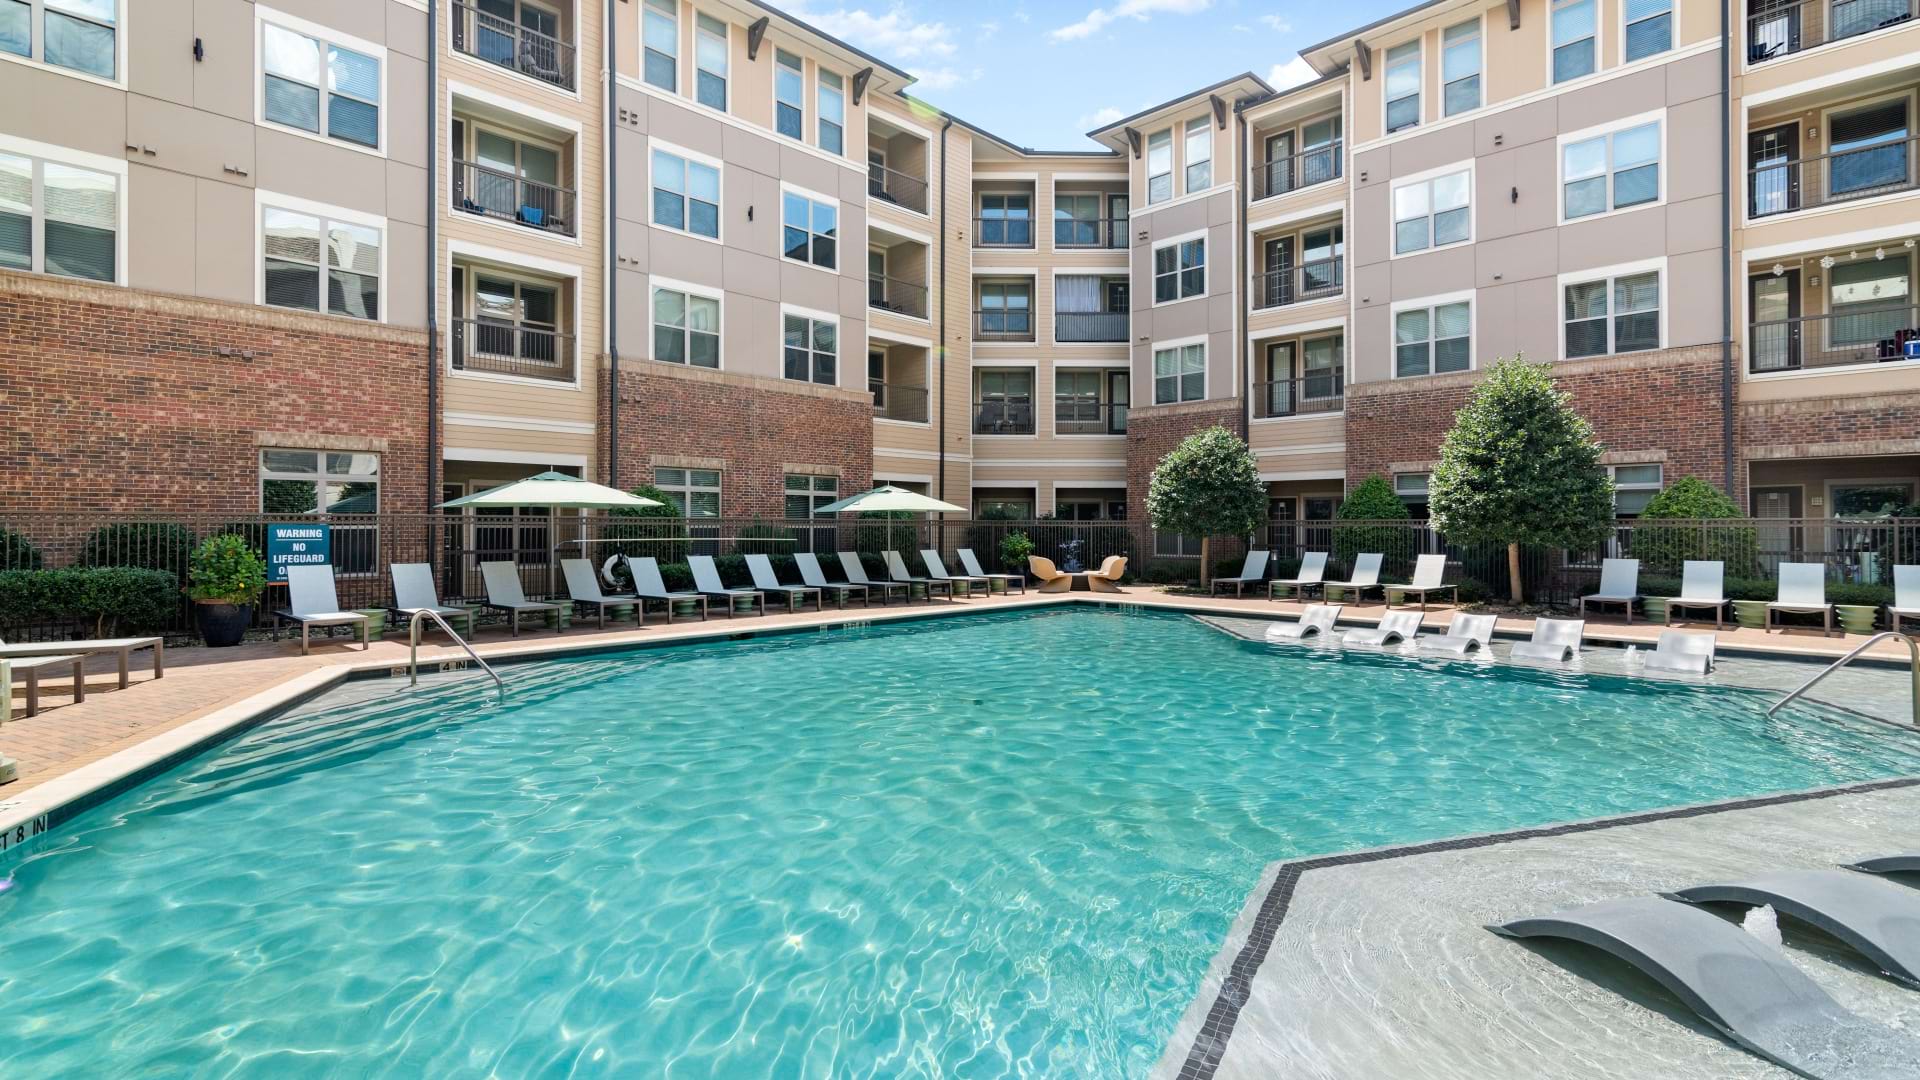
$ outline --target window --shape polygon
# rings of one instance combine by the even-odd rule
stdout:
[[[1462,171],[1400,186],[1393,191],[1393,207],[1395,226],[1394,254],[1405,254],[1467,241],[1471,238],[1470,172]]]
[[[1205,397],[1205,343],[1195,343],[1154,350],[1154,377],[1155,405],[1200,400]]]
[[[1304,233],[1301,238],[1301,264],[1298,271],[1300,295],[1305,296],[1340,289],[1342,282],[1343,230],[1337,225],[1329,228],[1312,230]]]
[[[382,229],[274,206],[262,206],[263,300],[265,304],[374,320],[379,320]]]
[[[976,373],[976,394],[973,432],[977,435],[1016,435],[1029,436],[1036,433],[1033,399],[1035,376],[1033,368],[1006,370],[981,370]]]
[[[834,321],[787,313],[784,317],[784,374],[787,379],[830,385],[836,384],[837,344],[837,325]]]
[[[1481,107],[1481,23],[1477,18],[1446,29],[1443,33],[1442,53],[1443,105],[1444,115],[1450,116]]]
[[[721,111],[727,110],[727,83],[729,59],[729,40],[727,24],[706,14],[697,14],[695,42],[696,98],[700,103]]]
[[[44,0],[37,8],[26,0],[0,0],[0,50],[108,80],[117,79],[117,0]],[[41,31],[36,52],[32,29],[37,14]]]
[[[669,501],[684,518],[716,518],[720,516],[720,505],[722,473],[718,470],[671,468],[656,468],[654,475],[654,486],[667,496]]]
[[[1876,259],[1836,263],[1829,271],[1830,345],[1836,347],[1871,345],[1897,336],[1900,331],[1911,326],[1911,269],[1906,257],[1890,257],[1883,260]]]
[[[1034,518],[1032,497],[995,497],[981,496],[976,499],[976,520],[1005,520],[1028,521]]]
[[[1421,116],[1420,96],[1421,72],[1421,48],[1419,40],[1414,40],[1392,48],[1387,53],[1385,69],[1385,85],[1386,105],[1385,128],[1388,134],[1420,124]]]
[[[1615,487],[1614,508],[1616,517],[1629,518],[1638,517],[1653,497],[1661,491],[1663,480],[1663,465],[1657,464],[1619,465],[1607,467]]]
[[[0,151],[0,267],[107,282],[118,282],[118,228],[121,176]]]
[[[1336,335],[1305,341],[1303,348],[1303,363],[1300,396],[1305,401],[1323,401],[1342,397],[1344,384],[1343,337]]]
[[[1558,83],[1592,74],[1596,66],[1596,0],[1553,0],[1551,17],[1552,81]]]
[[[1149,205],[1169,200],[1172,196],[1172,152],[1171,148],[1172,132],[1168,129],[1153,133],[1147,139],[1147,201]]]
[[[654,360],[714,369],[720,367],[720,303],[719,299],[658,287],[653,294]]]
[[[263,114],[266,121],[371,148],[378,148],[380,131],[381,61],[375,57],[324,42],[273,23],[261,23],[264,77]]]
[[[552,366],[571,359],[563,354],[558,332],[561,289],[554,285],[534,283],[475,273],[472,306],[475,318],[471,333],[472,352],[482,355],[535,361]],[[512,373],[530,374],[538,369],[517,368]],[[468,343],[457,338],[456,343],[463,347]]]
[[[371,453],[281,449],[261,450],[259,463],[261,512],[274,515],[329,513],[378,513],[379,454]]]
[[[1671,50],[1672,45],[1672,0],[1625,0],[1624,60],[1628,63]]]
[[[818,509],[838,500],[838,478],[833,476],[816,476],[789,474],[785,476],[785,514],[786,518],[805,519],[819,516]]]
[[[1031,247],[1033,243],[1031,212],[1031,196],[1024,194],[982,194],[980,200],[979,243],[983,246]]]
[[[1005,336],[1026,336],[1033,332],[1031,317],[1031,296],[1032,286],[1028,283],[1007,283],[985,282],[980,285],[980,331],[982,335]]]
[[[783,194],[784,254],[786,258],[831,270],[837,266],[837,204],[817,201],[789,190]]]
[[[1567,220],[1655,202],[1660,198],[1661,125],[1658,121],[1563,145],[1563,216]]]
[[[836,73],[821,69],[817,73],[818,125],[818,144],[820,149],[836,155],[842,154],[844,149],[845,99],[843,77]]]
[[[1163,303],[1202,295],[1205,291],[1205,239],[1201,238],[1173,243],[1154,249],[1154,268],[1155,304]]]
[[[1055,246],[1090,247],[1102,244],[1101,202],[1103,197],[1098,194],[1071,194],[1061,193],[1055,195]]]
[[[566,232],[573,228],[560,186],[563,154],[558,147],[531,142],[521,137],[484,128],[465,120],[454,121],[456,147],[463,144],[465,131],[471,130],[471,148],[460,151],[465,160],[456,162],[455,199],[461,209],[513,220],[528,226]]]
[[[654,149],[652,160],[653,225],[719,239],[720,174],[717,166],[689,159],[664,150]]]
[[[1407,503],[1424,505],[1428,500],[1430,473],[1419,472],[1417,473],[1396,473],[1393,477],[1393,489],[1395,494]]]
[[[1156,530],[1154,534],[1155,556],[1160,557],[1198,557],[1201,553],[1202,537],[1188,536]]]
[[[642,12],[643,77],[645,82],[670,92],[677,92],[677,64],[679,41],[678,0],[645,0]]]
[[[1828,117],[1830,162],[1828,184],[1833,197],[1873,195],[1876,189],[1905,186],[1909,181],[1910,167],[1908,97],[1904,96],[1832,114]]]
[[[1395,313],[1395,377],[1410,377],[1470,370],[1472,366],[1470,342],[1471,322],[1470,303],[1464,301],[1401,311]]]
[[[1660,276],[1658,270],[1604,280],[1568,284],[1565,288],[1565,354],[1568,359],[1655,349],[1660,346]]]
[[[1208,117],[1199,117],[1188,121],[1185,130],[1185,192],[1190,193],[1201,191],[1211,187],[1212,120]]]
[[[800,57],[776,48],[775,88],[776,102],[776,130],[780,134],[796,140],[803,140],[803,65]]]

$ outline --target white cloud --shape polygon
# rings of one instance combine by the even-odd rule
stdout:
[[[1121,0],[1110,7],[1092,9],[1080,21],[1051,30],[1048,36],[1057,41],[1077,40],[1091,36],[1117,20],[1125,18],[1145,21],[1155,14],[1187,15],[1205,10],[1211,6],[1212,0]]]
[[[913,91],[928,90],[936,91],[951,89],[959,85],[980,79],[984,73],[982,69],[959,70],[949,67],[916,69],[911,72],[917,79]]]
[[[1274,65],[1267,77],[1267,82],[1277,90],[1285,89],[1318,79],[1319,75],[1304,58],[1297,57],[1287,63]]]
[[[918,58],[949,56],[956,51],[951,31],[945,23],[916,21],[904,8],[896,5],[878,15],[865,8],[840,8],[833,10],[794,9],[793,16],[826,32],[890,60],[909,61]]]
[[[1257,16],[1257,20],[1277,33],[1290,33],[1293,29],[1290,22],[1282,16],[1273,14]]]
[[[1080,117],[1078,121],[1079,128],[1083,131],[1096,130],[1119,120],[1126,115],[1121,109],[1113,107],[1103,107]]]

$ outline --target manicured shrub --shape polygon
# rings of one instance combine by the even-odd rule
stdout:
[[[1350,525],[1336,527],[1333,531],[1334,556],[1343,565],[1351,567],[1357,555],[1364,553],[1381,553],[1384,557],[1383,566],[1397,572],[1410,565],[1414,551],[1414,528],[1385,525]],[[1367,522],[1411,520],[1407,505],[1393,491],[1391,483],[1386,477],[1377,474],[1366,477],[1336,509],[1336,518],[1343,521]]]
[[[757,523],[739,528],[734,546],[735,555],[753,554],[780,555],[790,557],[798,548],[795,530],[781,527]]]
[[[266,563],[250,546],[247,538],[236,534],[218,534],[207,538],[192,553],[189,574],[190,586],[189,595],[192,600],[216,603],[250,605],[258,599],[266,586]]]
[[[1024,574],[1028,567],[1028,559],[1034,550],[1033,540],[1024,532],[1012,531],[1002,540],[999,550],[1004,572]]]
[[[1689,526],[1684,524],[1660,525],[1661,521],[1693,521],[1744,518],[1739,506],[1731,498],[1696,476],[1685,476],[1651,499],[1630,536],[1627,554],[1641,560],[1643,573],[1680,574],[1686,560],[1716,560],[1724,562],[1728,577],[1753,576],[1759,569],[1757,533],[1753,528],[1737,526]]]
[[[131,631],[162,628],[169,624],[178,612],[179,578],[167,571],[127,567],[98,567],[43,570],[0,570],[0,623],[9,627],[67,623],[80,620],[92,620],[90,636],[103,637]]]
[[[0,569],[38,570],[43,566],[43,556],[39,549],[22,534],[10,529],[0,528]]]
[[[854,531],[854,550],[863,554],[876,554],[888,550],[911,552],[920,547],[920,523],[922,515],[905,511],[862,511],[855,518],[859,522]],[[986,530],[970,530],[970,544],[977,552],[982,544],[991,550],[992,545],[983,540],[974,542],[974,534],[984,534]]]
[[[82,566],[126,566],[165,570],[177,574],[186,567],[194,549],[195,537],[191,529],[179,524],[145,522],[109,524],[96,528],[86,537],[78,564]]]
[[[1209,569],[1212,537],[1246,538],[1264,526],[1267,513],[1267,487],[1259,478],[1258,466],[1247,444],[1226,428],[1216,425],[1189,437],[1159,461],[1151,477],[1146,498],[1146,510],[1153,529],[1201,539],[1200,567]]]

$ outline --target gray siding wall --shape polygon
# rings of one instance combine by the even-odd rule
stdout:
[[[1207,395],[1210,400],[1235,397],[1233,370],[1237,273],[1234,266],[1235,198],[1230,188],[1202,199],[1144,213],[1137,207],[1131,224],[1136,238],[1131,250],[1131,313],[1133,402],[1137,407],[1154,404],[1154,343],[1207,336]],[[1154,247],[1167,239],[1204,230],[1206,237],[1207,289],[1205,297],[1154,306]],[[1144,226],[1148,239],[1137,239]]]

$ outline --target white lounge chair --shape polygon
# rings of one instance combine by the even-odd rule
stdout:
[[[477,612],[471,607],[442,605],[438,599],[431,566],[425,563],[394,563],[389,566],[395,601],[387,612],[396,624],[407,624],[419,611],[430,611],[452,625],[464,620],[466,634],[471,638]],[[423,629],[432,629],[430,622]]]
[[[366,615],[341,610],[335,589],[333,566],[329,564],[292,566],[286,567],[289,607],[275,612],[275,624],[271,636],[277,642],[281,622],[297,622],[301,629],[301,654],[308,655],[311,628],[317,626],[358,626],[363,650],[370,647],[369,633],[370,621]]]
[[[910,585],[917,584],[923,586],[930,601],[937,588],[944,589],[950,601],[955,600],[955,587],[952,579],[937,579],[912,576],[898,551],[888,550],[883,552],[883,559],[888,569],[890,578],[895,582]]]
[[[795,552],[794,559],[804,584],[823,594],[829,591],[834,592],[839,607],[844,609],[848,595],[857,594],[862,600],[864,606],[871,606],[871,590],[869,586],[853,582],[835,583],[827,580],[816,556],[810,552]]]
[[[1666,630],[1661,633],[1655,648],[1646,657],[1644,666],[1646,670],[1699,675],[1709,673],[1713,669],[1716,639],[1714,634]]]
[[[635,594],[642,602],[655,600],[663,602],[669,624],[673,621],[674,609],[679,601],[699,600],[701,621],[708,619],[709,609],[708,597],[696,591],[669,591],[665,585],[655,557],[646,556],[635,558],[622,556],[625,560],[634,589]]]
[[[1423,617],[1419,612],[1388,611],[1375,628],[1346,631],[1342,639],[1343,644],[1350,646],[1383,647],[1409,640],[1417,636],[1423,624]]]
[[[1325,636],[1334,628],[1343,605],[1337,604],[1317,604],[1306,607],[1298,621],[1291,623],[1277,623],[1269,626],[1265,637],[1270,641],[1300,641],[1311,635]]]
[[[725,587],[712,556],[692,555],[687,560],[694,579],[696,591],[708,597],[722,599],[730,619],[734,617],[734,599],[745,596],[754,598],[761,616],[767,615],[764,592],[754,589]]]
[[[597,611],[599,628],[604,629],[608,610],[633,609],[637,625],[644,625],[644,608],[637,594],[605,594],[591,562],[582,558],[566,558],[561,562],[570,600],[576,605],[590,605]]]
[[[983,575],[977,576],[969,574],[953,575],[949,574],[937,550],[931,549],[921,549],[920,554],[930,577],[936,580],[965,583],[969,586],[970,592],[976,584],[984,591],[990,591],[991,581]]]
[[[1641,598],[1637,590],[1640,561],[1636,559],[1609,558],[1603,560],[1600,582],[1596,593],[1581,597],[1579,607],[1582,620],[1586,617],[1588,604],[1618,604],[1624,608],[1627,624],[1632,624],[1634,607]]]
[[[124,689],[130,684],[130,653],[147,647],[153,651],[154,675],[156,679],[164,676],[164,640],[159,637],[130,637],[23,644],[6,644],[0,641],[0,660],[28,659],[57,655],[113,655],[117,658],[119,687]]]
[[[524,593],[516,564],[511,561],[491,561],[480,564],[486,595],[485,608],[506,612],[512,637],[517,637],[521,616],[528,612],[552,614],[556,633],[563,632],[561,613],[564,606],[557,603],[528,601]]]
[[[1563,663],[1572,659],[1580,651],[1584,630],[1584,620],[1550,619],[1536,619],[1530,641],[1514,644],[1510,656],[1517,660],[1534,660]]]
[[[866,587],[867,589],[880,591],[884,604],[890,605],[892,592],[899,590],[910,604],[912,597],[911,584],[887,580],[874,580],[866,572],[865,566],[857,552],[837,552],[845,576],[850,584]]]
[[[70,672],[73,680],[74,704],[85,701],[84,655],[42,655],[6,660],[12,676],[21,678],[26,690],[26,717],[35,717],[40,710],[40,679],[43,672],[53,673]],[[11,717],[11,687],[0,681],[0,688],[8,695],[0,699],[0,723]]]
[[[1017,587],[1020,593],[1024,594],[1026,587],[1026,579],[1024,574],[990,574],[983,571],[980,563],[971,548],[961,548],[955,553],[967,575],[974,578],[983,578],[989,581],[1001,581],[1004,589],[1011,590]]]
[[[1457,586],[1442,583],[1447,560],[1444,554],[1422,554],[1417,557],[1411,583],[1407,585],[1390,585],[1383,587],[1390,605],[1395,592],[1402,594],[1402,604],[1407,594],[1417,594],[1420,611],[1426,611],[1428,593],[1444,591],[1450,593],[1457,605]]]
[[[1384,555],[1377,553],[1362,553],[1356,557],[1353,570],[1349,580],[1344,581],[1324,582],[1322,587],[1339,587],[1352,591],[1353,599],[1363,599],[1366,589],[1381,587],[1378,580]]]
[[[1303,555],[1301,564],[1294,578],[1276,579],[1269,582],[1269,600],[1277,600],[1277,590],[1282,587],[1291,587],[1304,598],[1308,591],[1322,584],[1328,556],[1327,552],[1308,552]]]
[[[1497,621],[1495,615],[1455,612],[1445,634],[1418,638],[1417,643],[1420,651],[1465,658],[1470,652],[1488,649]]]
[[[1689,561],[1684,562],[1681,595],[1667,600],[1665,623],[1673,623],[1676,609],[1710,608],[1713,612],[1716,631],[1723,628],[1725,611],[1728,601],[1724,595],[1724,563],[1719,561]]]
[[[785,585],[780,582],[768,556],[764,554],[749,554],[744,557],[755,587],[763,593],[779,593],[786,597],[788,612],[796,611],[796,604],[804,606],[806,595],[811,594],[817,609],[823,608],[821,589],[805,585],[799,586]]]
[[[1895,599],[1887,608],[1889,628],[1897,632],[1902,630],[1903,619],[1920,619],[1920,565],[1895,565],[1894,570]]]
[[[1832,636],[1833,607],[1825,599],[1825,566],[1819,563],[1783,563],[1779,565],[1778,599],[1767,604],[1766,629],[1770,631],[1775,626],[1775,615],[1779,613],[1819,613],[1823,615],[1823,635]]]
[[[1271,553],[1261,548],[1247,552],[1240,575],[1233,577],[1216,577],[1212,579],[1210,592],[1217,592],[1223,585],[1232,585],[1235,589],[1237,598],[1241,596],[1245,587],[1250,584],[1258,584],[1265,580],[1266,569]]]

